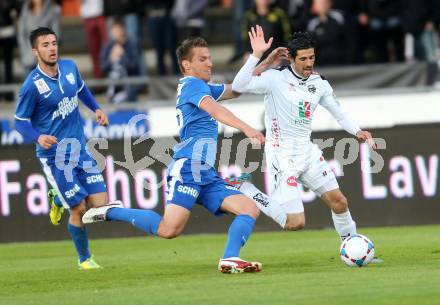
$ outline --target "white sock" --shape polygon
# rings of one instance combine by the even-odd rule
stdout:
[[[337,214],[332,211],[332,217],[334,224],[335,228],[341,239],[342,240],[348,236],[349,235],[357,234],[356,233],[356,224],[353,220],[352,218],[349,210],[346,210],[348,211],[340,214]]]
[[[259,209],[266,215],[271,218],[276,222],[283,228],[284,228],[287,220],[287,216],[281,205],[270,198],[264,193],[255,187],[252,183],[248,182],[244,182],[239,189],[246,196],[254,201]]]

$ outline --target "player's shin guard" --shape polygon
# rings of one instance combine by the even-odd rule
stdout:
[[[345,212],[340,214],[337,214],[332,211],[332,217],[334,224],[335,228],[341,239],[342,240],[346,238],[347,236],[351,235],[356,234],[356,224],[353,220],[352,218],[349,209]]]
[[[245,195],[254,201],[259,209],[266,215],[271,218],[276,222],[283,228],[284,228],[287,220],[287,216],[284,210],[281,205],[275,202],[268,196],[257,188],[250,182],[244,182],[241,186],[239,190]]]
[[[77,227],[69,223],[68,226],[68,231],[71,236],[72,239],[79,257],[80,264],[86,260],[91,257],[91,255],[89,249],[88,240],[88,236],[86,227]]]
[[[123,208],[113,208],[108,210],[106,216],[106,220],[119,221],[129,223],[141,230],[149,234],[156,235],[157,237],[157,232],[159,224],[161,220],[161,216],[155,212],[150,210],[131,209]]]
[[[255,222],[255,219],[248,215],[237,215],[231,224],[228,233],[228,238],[225,249],[224,253],[223,258],[239,257],[241,247],[245,244],[253,230]]]

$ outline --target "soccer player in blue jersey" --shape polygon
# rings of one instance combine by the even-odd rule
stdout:
[[[79,270],[101,268],[94,260],[89,249],[87,231],[82,222],[82,216],[86,209],[86,204],[90,206],[100,206],[108,203],[106,188],[103,177],[97,168],[96,163],[86,148],[86,141],[83,129],[83,123],[78,107],[78,98],[95,114],[97,122],[101,125],[108,125],[108,119],[106,115],[100,108],[82,79],[75,63],[70,60],[58,59],[57,35],[50,29],[41,27],[33,31],[30,36],[32,50],[38,61],[37,67],[29,73],[21,88],[15,115],[15,127],[22,135],[36,143],[36,155],[51,186],[56,190],[57,198],[64,207],[70,210],[68,229],[79,257]],[[116,202],[114,206],[122,206],[120,202]],[[52,212],[58,208],[51,206]],[[58,209],[60,219],[62,209]],[[51,213],[51,221],[55,224],[54,220]]]
[[[248,240],[259,212],[254,202],[223,181],[214,168],[217,147],[218,129],[218,121],[242,131],[248,137],[260,144],[264,143],[264,137],[262,133],[254,129],[239,119],[226,108],[220,105],[218,101],[239,96],[231,90],[231,85],[219,84],[210,84],[212,65],[211,56],[206,41],[201,38],[191,38],[182,42],[177,51],[180,68],[184,76],[179,82],[177,93],[177,118],[181,143],[176,145],[172,163],[168,166],[168,175],[167,179],[168,191],[167,203],[163,217],[148,215],[148,221],[152,234],[165,238],[173,238],[181,234],[190,216],[191,211],[195,204],[199,204],[203,206],[216,216],[227,213],[236,215],[229,228],[227,241],[223,256],[219,262],[218,269],[224,273],[259,272],[263,266],[258,262],[249,262],[240,258],[240,249]],[[127,221],[120,214],[124,209],[102,207],[89,209],[83,217],[83,223],[91,223],[100,220],[118,220]],[[251,43],[253,47],[254,55],[259,57],[269,48],[271,40],[266,44],[263,36],[250,33]]]

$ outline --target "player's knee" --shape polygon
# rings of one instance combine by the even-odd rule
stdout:
[[[244,213],[242,213],[250,216],[255,219],[257,219],[258,218],[260,214],[260,210],[254,205],[250,205],[247,209],[246,207],[246,212]]]
[[[287,219],[284,229],[290,231],[295,231],[302,230],[305,226],[305,219]]]
[[[337,196],[333,201],[332,199],[332,211],[337,214],[343,213],[347,211],[348,209],[348,202],[345,196],[343,195],[339,195],[341,196]]]
[[[160,236],[166,239],[172,239],[177,237],[181,234],[182,230],[183,229],[177,228],[168,228],[160,232]]]

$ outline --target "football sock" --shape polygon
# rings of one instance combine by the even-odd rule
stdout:
[[[345,239],[347,236],[351,235],[356,234],[356,224],[353,220],[352,218],[349,209],[345,212],[340,214],[337,214],[332,211],[332,217],[334,224],[335,228],[337,232],[341,238],[341,240]]]
[[[268,196],[257,188],[251,183],[246,181],[241,186],[239,189],[246,196],[254,201],[259,209],[266,215],[271,218],[276,222],[284,229],[287,219],[287,215],[283,208],[278,203],[273,200]]]
[[[108,220],[119,221],[129,223],[141,230],[147,233],[157,236],[157,231],[161,220],[161,216],[155,212],[150,210],[131,209],[123,208],[112,208],[107,211],[106,218]]]
[[[86,227],[77,227],[69,223],[68,224],[68,231],[71,236],[72,239],[79,257],[79,259],[81,263],[91,257],[91,255],[89,249],[88,240],[88,236]]]
[[[57,207],[61,207],[63,206],[60,200],[58,195],[54,197],[54,202]]]
[[[237,215],[231,224],[229,228],[228,234],[228,238],[225,249],[224,253],[223,258],[239,257],[241,247],[243,247],[250,235],[254,227],[255,219],[248,215]]]

